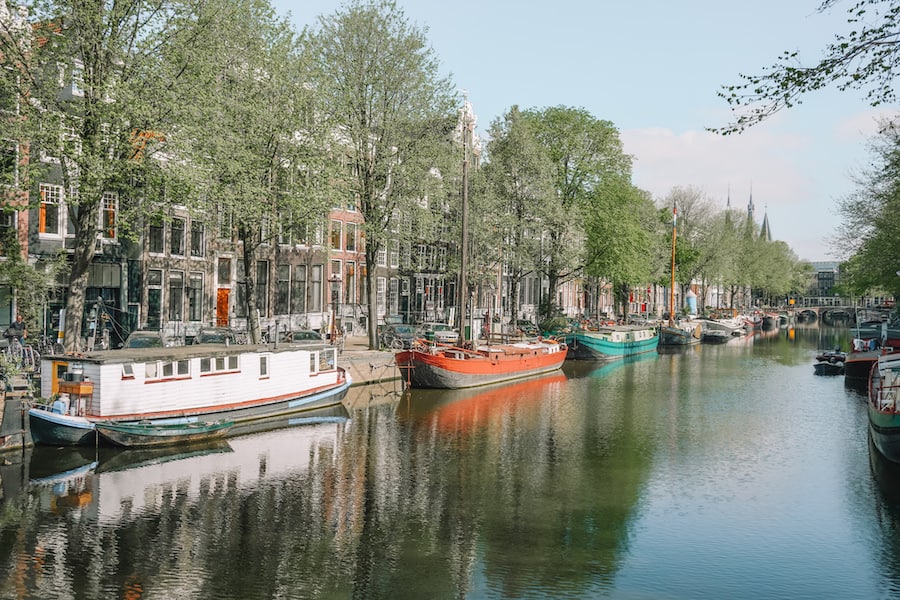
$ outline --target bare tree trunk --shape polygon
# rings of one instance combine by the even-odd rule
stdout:
[[[379,348],[379,343],[377,335],[377,296],[375,270],[377,251],[375,244],[366,246],[366,290],[368,301],[368,317],[367,330],[369,341],[369,350],[375,350]]]
[[[256,288],[257,280],[255,255],[256,247],[252,240],[258,239],[258,232],[240,227],[239,234],[242,244],[242,256],[244,272],[245,297],[247,312],[247,329],[250,343],[257,345],[260,341],[260,326],[257,312],[258,308],[256,294]]]
[[[75,244],[69,282],[68,294],[66,302],[66,316],[64,328],[64,347],[67,352],[74,352],[80,340],[86,299],[85,296],[88,285],[89,269],[95,254],[95,249],[97,230],[96,224],[99,218],[99,202],[86,202],[70,208],[70,217],[75,219]]]

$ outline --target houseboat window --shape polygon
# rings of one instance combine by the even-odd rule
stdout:
[[[269,355],[262,355],[259,357],[260,363],[260,377],[268,377],[269,373],[268,374],[268,369]]]
[[[309,368],[310,374],[314,374],[318,372],[317,368],[318,362],[318,352],[310,352],[310,366]]]
[[[157,377],[158,370],[157,368],[158,366],[156,362],[146,362],[145,365],[145,379],[156,379]]]
[[[172,377],[174,374],[174,366],[172,362],[164,362],[162,369],[162,377]]]
[[[215,368],[217,371],[221,371],[225,369],[225,358],[223,357],[216,357],[215,361]]]
[[[189,360],[179,360],[177,363],[177,375],[189,375]]]
[[[122,378],[134,378],[133,363],[123,363],[122,366]]]
[[[333,369],[334,361],[334,351],[330,350],[323,350],[319,352],[319,361],[317,371],[321,372],[331,370]]]
[[[228,359],[228,366],[229,370],[237,370],[238,368],[238,357],[236,356],[229,356]]]
[[[211,370],[211,359],[208,357],[204,357],[200,359],[200,373],[209,373]]]

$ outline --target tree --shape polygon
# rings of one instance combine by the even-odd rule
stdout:
[[[642,285],[652,280],[654,270],[659,269],[660,259],[659,242],[663,237],[658,229],[657,213],[648,193],[633,186],[628,179],[605,177],[593,191],[585,226],[586,232],[585,274],[605,279],[611,282],[616,293],[616,309],[622,308],[623,318],[627,318],[628,293],[633,286]]]
[[[866,90],[866,98],[871,105],[893,104],[897,99],[893,83],[900,67],[900,38],[897,33],[900,26],[900,4],[895,0],[857,0],[847,10],[850,34],[836,34],[833,42],[827,46],[818,62],[811,66],[802,66],[798,51],[786,51],[778,58],[778,62],[755,75],[739,74],[744,83],[724,86],[718,95],[727,101],[736,117],[733,122],[723,127],[710,130],[723,134],[738,133],[793,105],[801,103],[803,95],[835,84],[839,90],[855,89]],[[824,0],[817,9],[820,14],[830,9],[840,0]]]
[[[95,0],[74,3],[51,0],[40,0],[31,6],[35,33],[26,40],[6,22],[0,40],[0,54],[16,69],[0,69],[5,89],[15,88],[29,101],[19,103],[22,113],[12,132],[4,131],[4,139],[26,139],[31,145],[32,164],[22,185],[29,190],[42,174],[34,158],[41,156],[50,158],[42,163],[63,186],[69,222],[75,234],[69,273],[65,333],[65,348],[72,351],[81,333],[89,268],[94,256],[104,193],[115,193],[123,203],[131,197],[135,180],[145,177],[145,172],[154,168],[154,160],[135,161],[135,132],[165,131],[171,127],[171,91],[178,86],[177,68],[167,71],[176,75],[162,79],[158,59],[164,46],[191,43],[183,38],[203,30],[195,27],[190,34],[179,26],[186,21],[201,22],[205,15],[205,0],[128,0],[114,4]]]
[[[335,137],[335,153],[341,152],[346,169],[344,181],[348,201],[355,199],[364,218],[369,341],[371,349],[377,347],[377,304],[375,280],[378,253],[386,245],[395,221],[404,204],[422,197],[422,189],[435,162],[435,154],[446,149],[447,136],[456,124],[455,109],[458,105],[450,80],[439,77],[437,59],[427,44],[425,32],[411,25],[394,2],[385,0],[354,0],[331,16],[320,18],[318,30],[311,36],[312,57],[317,71],[316,90],[324,97],[323,124],[331,128]]]
[[[221,0],[211,23],[218,36],[200,49],[178,49],[192,52],[193,59],[187,75],[195,84],[189,87],[193,95],[179,101],[181,127],[170,136],[169,146],[182,160],[168,163],[173,179],[191,182],[192,205],[210,215],[219,215],[238,243],[242,268],[240,301],[248,317],[248,334],[255,344],[261,339],[258,315],[258,250],[264,245],[275,243],[276,237],[292,231],[299,240],[306,230],[320,227],[330,205],[325,183],[331,174],[319,125],[315,123],[315,95],[305,66],[300,38],[285,19],[278,19],[266,0]],[[180,56],[169,62],[180,64]]]
[[[503,260],[509,283],[513,310],[519,307],[520,284],[524,277],[540,267],[540,243],[544,228],[545,216],[542,209],[553,188],[552,165],[517,107],[513,107],[490,125],[487,149],[488,161],[481,170],[491,193],[482,196],[482,201],[492,197],[496,201],[481,208],[480,213],[493,224],[493,237],[486,242],[489,247],[503,249]],[[513,321],[519,316],[514,313]]]
[[[585,258],[581,251],[584,247],[585,208],[590,202],[597,187],[608,177],[617,180],[630,179],[631,158],[624,154],[618,132],[611,122],[597,119],[584,110],[562,106],[524,111],[523,115],[542,146],[553,166],[553,192],[545,200],[543,228],[547,235],[543,246],[544,270],[549,283],[549,296],[542,305],[544,318],[551,315],[558,285],[581,272]]]
[[[842,220],[836,241],[843,253],[851,258],[842,267],[842,272],[847,271],[847,282],[852,290],[860,294],[870,289],[882,289],[891,291],[895,295],[900,295],[900,279],[897,275],[897,270],[900,265],[900,126],[897,121],[881,120],[880,133],[870,141],[870,150],[873,157],[870,166],[856,176],[857,189],[851,194],[840,200],[838,207]]]

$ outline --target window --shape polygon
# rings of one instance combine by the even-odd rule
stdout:
[[[376,305],[379,312],[385,312],[387,307],[386,284],[386,280],[383,276],[376,278]]]
[[[334,250],[341,250],[342,225],[342,221],[333,220],[331,223],[331,248]]]
[[[387,266],[387,252],[386,248],[384,244],[382,244],[377,253],[377,265],[385,267]]]
[[[232,238],[233,234],[233,215],[229,212],[223,209],[219,214],[219,238],[227,240]]]
[[[388,309],[391,314],[395,314],[399,313],[399,295],[400,281],[396,278],[391,278],[389,281],[389,288]]]
[[[257,308],[262,316],[268,316],[268,271],[269,261],[257,261],[257,268],[256,294]]]
[[[145,379],[156,379],[158,376],[158,364],[155,362],[149,362],[145,364]]]
[[[345,295],[344,302],[348,304],[355,304],[357,295],[356,290],[355,267],[355,262],[345,262],[344,273],[344,285]]]
[[[168,314],[169,320],[176,321],[181,321],[183,316],[184,296],[184,276],[182,272],[178,271],[172,271],[169,275],[169,307]]]
[[[162,271],[157,269],[149,269],[147,278],[148,284],[147,326],[150,328],[158,328],[161,323],[162,285]]]
[[[113,192],[104,192],[102,197],[101,224],[101,235],[107,239],[114,239],[117,237],[116,232],[116,215],[118,207],[118,195]]]
[[[192,272],[189,276],[188,301],[188,321],[201,321],[203,312],[203,273],[197,272]]]
[[[191,223],[190,240],[190,255],[193,257],[200,257],[204,256],[204,230],[202,222],[192,221]]]
[[[311,301],[310,312],[318,312],[322,311],[323,291],[323,265],[313,265],[311,271],[311,282],[310,297]]]
[[[218,258],[218,281],[219,285],[228,284],[231,282],[231,258]]]
[[[17,178],[17,154],[15,145],[10,144],[6,146],[0,147],[0,184],[5,185],[15,185]]]
[[[275,314],[288,314],[290,305],[290,265],[286,264],[278,264],[276,268],[275,310]]]
[[[345,250],[348,252],[356,252],[356,243],[357,223],[346,223],[345,236]]]
[[[395,268],[399,267],[399,240],[393,240],[390,244],[390,267]]]
[[[270,356],[266,355],[259,356],[259,360],[260,378],[268,378],[268,367],[269,357]]]
[[[171,221],[170,235],[170,253],[173,255],[184,255],[185,251],[185,221],[182,219],[176,218]]]
[[[162,254],[164,251],[164,229],[162,221],[154,221],[149,224],[148,239],[148,249],[150,253]]]
[[[306,265],[294,265],[294,276],[291,283],[290,304],[291,314],[303,314],[306,310],[306,289],[307,269]]]
[[[39,209],[39,233],[47,235],[60,236],[62,233],[61,223],[62,195],[63,188],[59,186],[47,184],[41,184],[39,185],[41,203]]]

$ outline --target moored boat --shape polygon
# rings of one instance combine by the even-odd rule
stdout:
[[[350,377],[338,364],[338,349],[330,346],[220,345],[202,345],[99,351],[77,356],[44,356],[39,394],[49,402],[29,409],[29,421],[33,442],[47,445],[91,445],[98,441],[96,425],[147,422],[153,426],[194,421],[232,421],[239,424],[278,415],[296,413],[339,404],[351,383]],[[56,379],[56,374],[65,371],[68,375],[62,380]]]
[[[115,445],[126,447],[139,447],[194,443],[207,440],[224,437],[227,431],[235,424],[231,421],[206,422],[202,421],[190,421],[188,422],[162,423],[108,423],[98,422],[95,426],[101,438]]]
[[[734,337],[726,331],[719,329],[708,329],[703,332],[701,339],[701,342],[705,344],[724,344]]]
[[[566,334],[566,344],[568,348],[567,358],[577,360],[605,360],[622,358],[642,353],[655,351],[659,343],[660,335],[655,327],[631,325],[620,325],[622,326],[603,327],[596,330],[576,331]]]
[[[703,328],[701,324],[686,321],[669,325],[662,325],[659,330],[659,346],[684,346],[699,343],[703,332]]]
[[[870,373],[867,405],[869,426],[871,438],[876,448],[884,457],[893,462],[900,462],[900,405],[898,401],[900,394],[900,354],[880,354]]]
[[[439,345],[420,340],[411,349],[398,352],[394,358],[401,371],[401,377],[410,387],[454,389],[481,386],[551,372],[560,368],[566,357],[566,343],[553,339],[538,339],[538,340],[504,344],[478,345],[471,349]]]
[[[839,362],[821,361],[814,364],[814,372],[816,375],[831,376],[844,375],[844,362]]]

